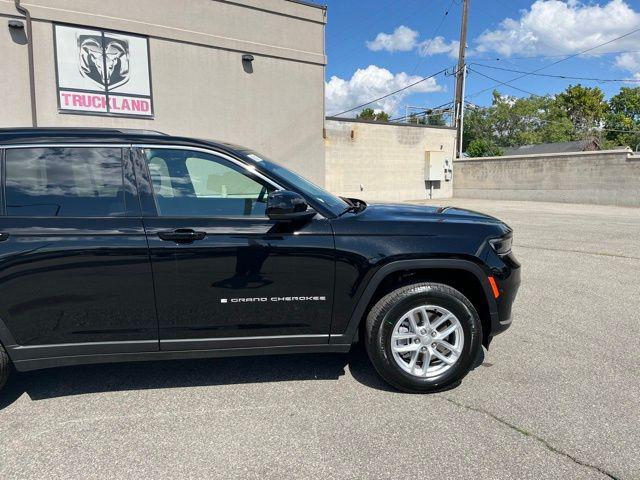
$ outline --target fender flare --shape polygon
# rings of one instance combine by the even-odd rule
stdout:
[[[431,269],[463,270],[472,274],[476,277],[484,292],[489,308],[489,312],[492,323],[498,314],[497,305],[487,278],[487,273],[477,264],[469,260],[455,259],[416,259],[395,261],[385,265],[374,274],[358,301],[352,313],[347,328],[343,334],[330,334],[330,344],[351,344],[355,336],[366,309],[378,287],[389,274],[402,270]]]

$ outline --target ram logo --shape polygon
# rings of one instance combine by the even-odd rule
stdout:
[[[78,40],[79,66],[81,75],[108,89],[113,89],[126,83],[130,77],[129,68],[130,58],[129,43],[125,40],[118,39],[104,35],[79,35]]]

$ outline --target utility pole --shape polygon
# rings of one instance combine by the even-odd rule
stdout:
[[[460,36],[459,55],[458,63],[456,71],[456,88],[454,106],[455,124],[457,133],[456,156],[458,158],[462,157],[463,128],[464,92],[466,72],[466,67],[465,56],[466,52],[467,30],[468,12],[469,0],[463,0],[463,10]]]
[[[456,157],[461,159],[463,151],[464,128],[465,100],[465,95],[467,76],[468,70],[466,64],[463,66],[462,79],[462,94],[460,106],[460,115],[458,127],[457,134],[458,147]]]

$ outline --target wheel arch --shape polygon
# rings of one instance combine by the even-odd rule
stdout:
[[[357,338],[362,322],[366,320],[366,314],[377,301],[388,293],[404,285],[421,282],[426,282],[442,283],[458,290],[469,299],[478,312],[482,323],[483,331],[483,345],[488,346],[493,318],[497,315],[497,306],[487,279],[487,275],[479,265],[469,260],[457,259],[424,259],[422,260],[408,260],[396,261],[383,266],[374,274],[358,301],[351,315],[348,326],[343,334],[331,335],[331,343],[353,343]]]

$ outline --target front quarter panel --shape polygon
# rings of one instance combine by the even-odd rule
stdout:
[[[430,220],[426,218],[419,222],[391,220],[366,222],[354,215],[352,218],[341,217],[332,221],[335,234],[336,256],[336,279],[334,315],[331,331],[332,335],[342,335],[348,328],[354,312],[363,294],[378,271],[387,265],[400,262],[405,266],[425,260],[439,261],[439,265],[446,265],[445,259],[460,266],[467,264],[476,272],[488,273],[478,255],[488,238],[496,235],[495,225],[471,222],[467,223],[451,222],[438,218]]]

